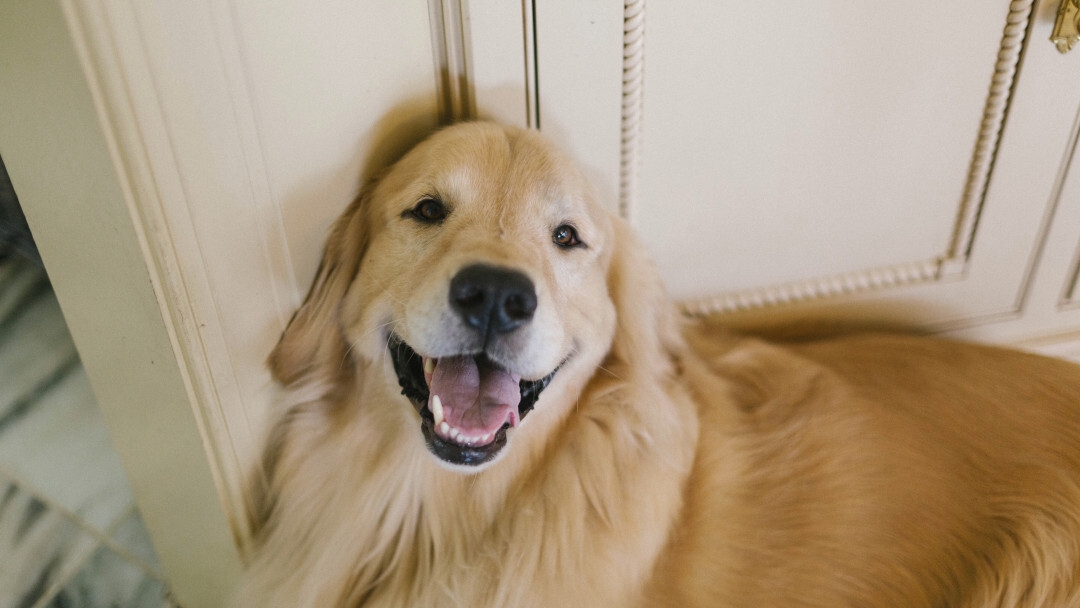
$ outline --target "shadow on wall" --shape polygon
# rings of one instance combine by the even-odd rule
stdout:
[[[438,116],[431,113],[432,107],[429,100],[425,98],[418,98],[398,104],[377,121],[365,136],[368,150],[360,166],[355,168],[360,170],[363,185],[367,184],[441,126],[438,122]]]
[[[288,230],[290,264],[295,275],[295,288],[299,297],[305,293],[315,272],[332,221],[341,214],[351,201],[340,196],[342,183],[354,184],[355,194],[377,177],[381,171],[395,162],[410,149],[439,127],[436,106],[427,97],[404,100],[384,115],[365,132],[357,135],[353,152],[323,174],[309,176],[304,182],[286,195],[280,205],[281,222]],[[293,278],[286,276],[276,276],[282,284],[291,284]]]

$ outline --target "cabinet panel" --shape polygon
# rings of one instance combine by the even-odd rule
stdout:
[[[801,1],[784,5],[703,1],[647,4],[644,23],[644,77],[635,79],[628,64],[613,70],[605,56],[573,70],[594,74],[573,83],[574,99],[607,93],[607,74],[620,73],[624,93],[640,86],[644,96],[639,133],[623,111],[621,194],[630,216],[656,257],[672,294],[693,314],[726,313],[733,324],[770,323],[801,316],[863,318],[998,339],[1017,339],[1022,323],[997,333],[961,330],[1021,318],[1034,297],[1035,271],[1041,262],[1068,159],[1080,86],[1069,76],[1078,59],[1060,56],[1048,40],[1057,3],[1031,0],[939,3],[920,1],[885,15],[877,5]],[[539,65],[541,99],[572,114],[571,96],[545,89],[543,75],[563,69],[556,56]],[[579,159],[614,154],[593,141],[567,141]],[[621,42],[629,58],[632,41],[628,32]]]
[[[998,1],[991,11],[982,0],[960,2],[917,1],[884,16],[881,5],[802,1],[776,6],[739,2],[650,3],[647,20],[644,143],[640,202],[634,212],[660,262],[673,292],[680,297],[705,297],[718,288],[736,290],[934,259],[949,249],[1009,6]],[[732,259],[752,260],[753,264],[724,264]]]

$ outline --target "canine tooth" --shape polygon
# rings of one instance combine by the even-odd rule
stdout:
[[[428,375],[433,375],[435,368],[435,363],[434,359],[430,358],[425,358],[423,364],[424,369],[424,373]]]
[[[450,427],[447,422],[443,421],[439,426],[440,432],[444,435],[450,435]]]
[[[444,421],[444,412],[440,397],[437,395],[433,395],[431,401],[431,407],[434,418],[435,425],[440,426]]]

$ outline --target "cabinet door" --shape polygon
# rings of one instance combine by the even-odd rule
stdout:
[[[1057,3],[1001,0],[914,1],[903,5],[797,0],[780,5],[726,0],[687,0],[675,2],[628,2],[617,29],[600,24],[589,8],[570,2],[536,3],[536,36],[541,128],[564,141],[618,199],[656,257],[671,292],[693,313],[725,313],[734,324],[773,321],[797,315],[873,319],[948,331],[1021,316],[1054,209],[1080,91],[1076,57],[1060,57],[1048,39]],[[592,129],[594,136],[583,138],[566,135]],[[602,126],[615,120],[619,131]]]

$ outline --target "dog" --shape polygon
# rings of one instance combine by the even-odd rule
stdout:
[[[862,334],[778,344],[727,332],[718,320],[684,320],[664,294],[659,275],[628,225],[605,207],[574,165],[538,133],[479,122],[446,127],[421,143],[369,185],[333,226],[316,279],[268,360],[285,396],[249,490],[253,539],[238,603],[247,607],[839,607],[1080,606],[1080,366],[998,348],[893,334]]]

